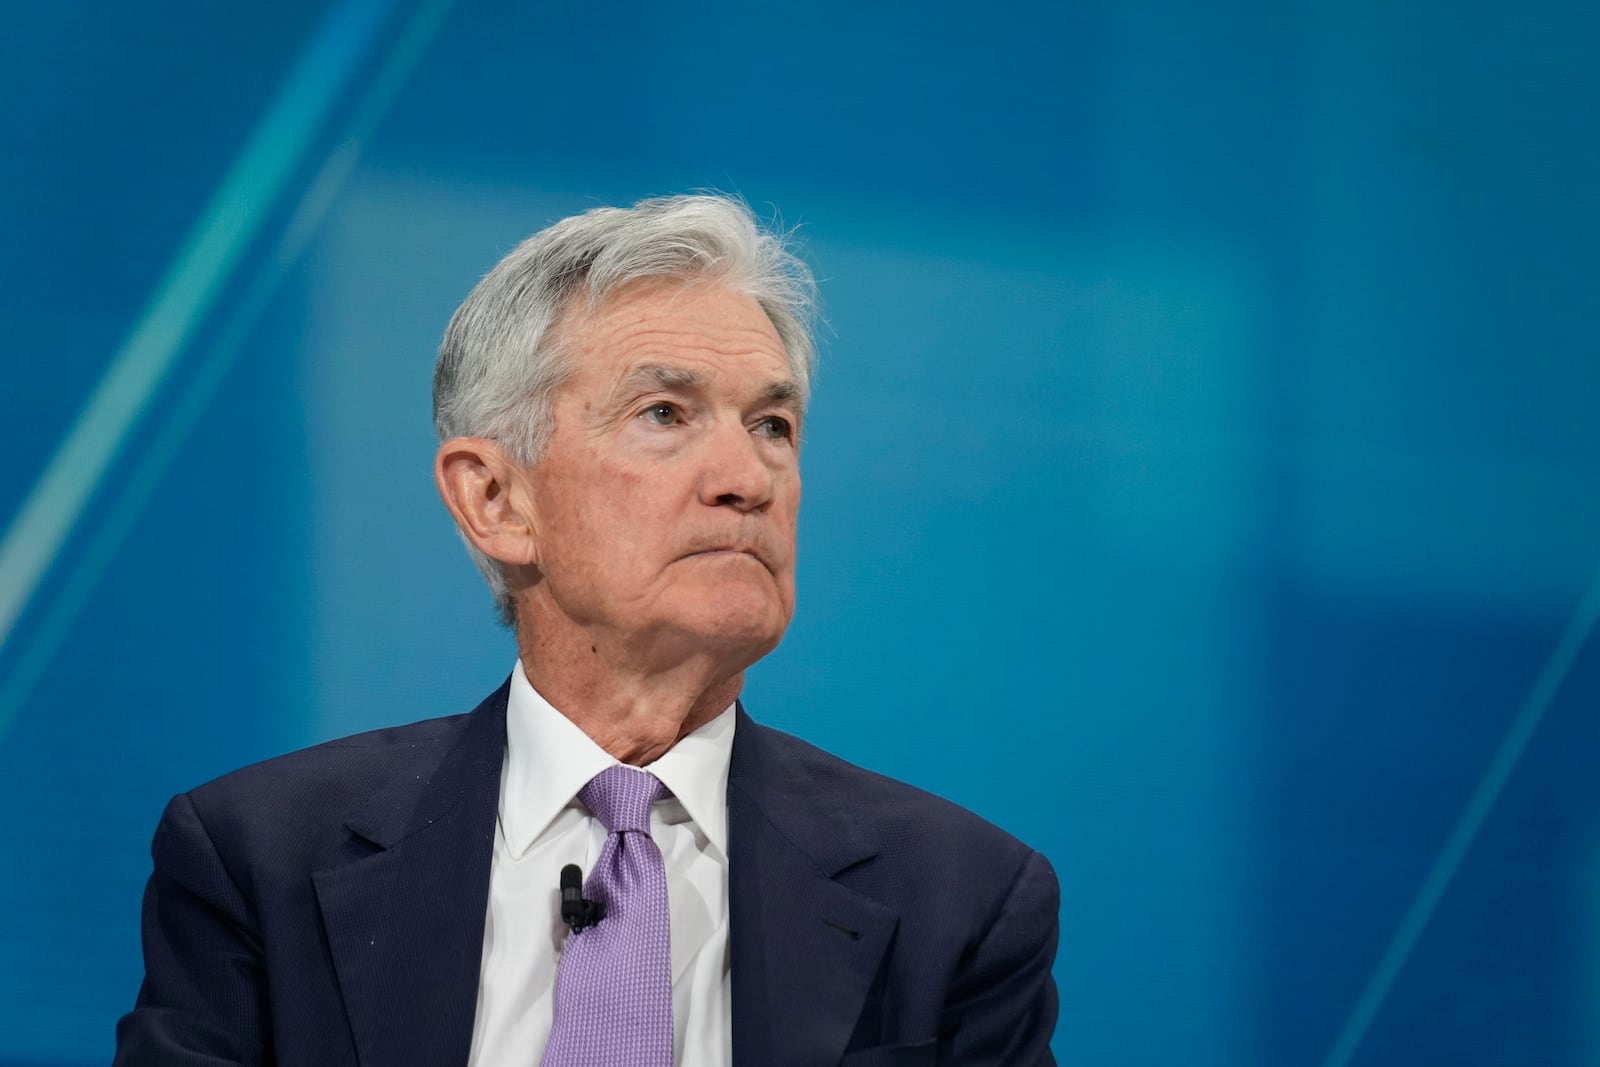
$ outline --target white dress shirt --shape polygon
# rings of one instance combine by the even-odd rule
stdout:
[[[569,931],[560,918],[559,871],[569,863],[577,864],[588,878],[608,832],[577,800],[577,793],[594,776],[617,762],[533,689],[519,661],[512,675],[507,710],[507,743],[493,853],[470,1067],[538,1067],[551,1031],[558,958]],[[728,938],[727,778],[736,719],[732,707],[684,738],[647,768],[673,793],[651,809],[651,835],[663,853],[669,896],[675,1064],[718,1067],[731,1065],[731,995]]]

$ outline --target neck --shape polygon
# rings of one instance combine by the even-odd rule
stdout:
[[[744,666],[732,667],[711,652],[699,651],[681,656],[643,657],[623,654],[592,635],[577,635],[581,640],[559,640],[545,627],[519,627],[518,646],[525,673],[540,694],[611,756],[628,765],[643,766],[660,757],[686,735],[715,718],[735,700],[742,689]]]

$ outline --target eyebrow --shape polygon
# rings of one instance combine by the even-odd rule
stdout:
[[[801,393],[799,388],[793,381],[781,380],[769,383],[765,391],[765,396],[769,401],[777,403],[792,403],[798,405],[801,399]]]
[[[619,391],[655,388],[676,389],[692,389],[704,386],[705,377],[696,371],[664,364],[646,363],[631,368],[619,383]]]
[[[695,390],[706,385],[706,377],[698,371],[657,363],[644,363],[632,367],[619,382],[617,393],[628,393],[653,389]],[[795,382],[788,380],[774,380],[764,387],[763,396],[768,402],[800,406],[801,390]]]

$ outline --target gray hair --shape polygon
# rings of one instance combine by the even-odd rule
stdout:
[[[453,315],[442,341],[434,374],[433,411],[439,440],[460,436],[488,437],[501,443],[515,461],[527,467],[536,462],[551,437],[553,395],[573,369],[572,355],[555,328],[581,298],[590,310],[632,282],[654,278],[714,281],[751,296],[767,314],[784,348],[804,405],[816,356],[811,331],[816,291],[811,272],[790,248],[790,233],[763,227],[744,202],[718,193],[647,199],[629,208],[598,208],[563,220],[527,238],[485,275]],[[515,626],[515,605],[501,565],[467,542],[469,554],[491,588],[502,622]]]

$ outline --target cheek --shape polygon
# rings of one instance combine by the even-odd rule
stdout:
[[[601,572],[596,577],[602,580],[608,577],[627,577],[637,580],[640,576],[636,573],[652,559],[657,550],[665,524],[661,516],[651,510],[652,501],[647,487],[624,477],[606,475],[607,492],[589,494],[572,517],[566,533],[571,540],[571,552],[587,561],[590,568]]]
[[[793,484],[782,493],[783,509],[779,517],[779,521],[788,539],[790,551],[792,557],[797,535],[799,509],[801,498],[801,487],[797,474],[793,479]]]

